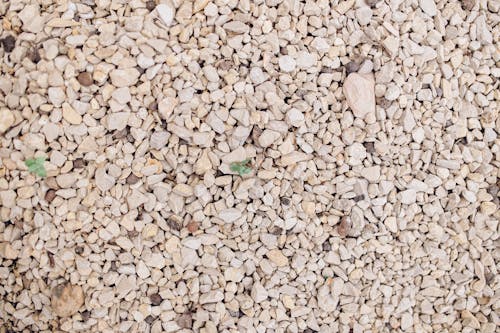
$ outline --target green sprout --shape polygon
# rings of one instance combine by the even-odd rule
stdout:
[[[246,159],[240,162],[234,162],[230,164],[230,170],[234,172],[236,172],[241,176],[250,173],[252,170],[250,165],[249,164],[251,160],[250,159]]]
[[[45,157],[38,157],[40,158],[26,159],[25,164],[28,168],[29,172],[35,173],[36,174],[41,177],[46,177],[47,173],[45,167],[44,168]]]

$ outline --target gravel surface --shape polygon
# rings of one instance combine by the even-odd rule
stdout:
[[[0,3],[0,332],[134,332],[377,333],[402,332],[495,333],[500,325],[499,225],[500,125],[500,2],[496,0],[214,0],[13,0]]]

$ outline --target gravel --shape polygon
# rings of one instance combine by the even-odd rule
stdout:
[[[289,333],[370,332],[496,332],[500,326],[498,266],[500,145],[499,90],[499,1],[434,1],[365,1],[133,0],[37,1],[17,0],[0,3],[0,279],[0,332],[285,332]],[[32,174],[25,161],[43,161]]]

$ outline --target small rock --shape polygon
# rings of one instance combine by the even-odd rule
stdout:
[[[130,114],[129,112],[116,112],[110,114],[107,119],[107,128],[110,130],[117,130],[119,131],[124,129],[127,125]]]
[[[66,98],[66,95],[63,89],[59,87],[51,87],[47,89],[49,100],[53,105],[57,107],[61,106],[64,102]]]
[[[462,8],[466,10],[471,11],[474,7],[476,3],[477,0],[461,0]]]
[[[45,196],[45,200],[49,203],[51,203],[54,199],[56,196],[56,191],[52,189],[50,189],[46,192]]]
[[[253,67],[250,71],[250,72],[249,76],[253,83],[258,84],[262,84],[266,79],[267,81],[268,75],[264,73],[260,67]]]
[[[152,305],[154,306],[158,306],[162,303],[163,299],[158,293],[156,293],[151,295],[150,296],[150,300]]]
[[[345,65],[346,73],[348,75],[350,74],[358,71],[360,67],[360,64],[356,61],[351,61]]]
[[[232,21],[228,22],[223,25],[223,29],[228,30],[228,31],[240,34],[246,33],[250,30],[249,26],[242,22],[238,21]]]
[[[165,147],[167,145],[170,134],[166,131],[156,131],[151,135],[150,140],[150,144],[151,148],[157,149],[161,149]]]
[[[268,299],[268,291],[258,282],[257,282],[253,284],[251,292],[251,296],[256,303],[260,303]]]
[[[380,177],[380,170],[381,172],[380,166],[376,165],[378,166],[367,167],[369,168],[364,168],[362,172],[362,176],[368,180],[368,181],[373,183],[378,181]]]
[[[202,10],[208,5],[209,1],[210,0],[195,0],[193,6],[193,13],[194,13],[198,12]]]
[[[416,202],[416,191],[412,189],[408,189],[399,193],[401,203],[406,204],[412,204]]]
[[[347,217],[345,216],[343,217],[342,217],[338,226],[337,227],[337,233],[338,233],[340,237],[345,237],[348,235],[351,228],[350,222],[349,222]]]
[[[107,174],[105,169],[103,168],[98,168],[95,172],[95,181],[98,188],[103,192],[108,190],[112,188],[115,184],[115,179],[111,176]]]
[[[224,298],[224,296],[222,292],[218,290],[212,290],[208,292],[201,295],[199,299],[199,304],[216,303],[222,301]]]
[[[181,315],[176,319],[176,321],[177,325],[181,328],[189,329],[192,328],[192,315],[189,313],[185,313]]]
[[[437,13],[437,9],[436,4],[434,0],[419,0],[420,7],[424,13],[428,14],[430,16],[435,16]]]
[[[282,71],[287,73],[290,72],[294,71],[296,67],[296,62],[294,58],[288,55],[284,55],[279,58],[278,63],[281,70]]]
[[[173,189],[173,193],[177,194],[184,197],[188,197],[193,195],[193,188],[190,186],[186,184],[184,184],[180,183],[182,184],[177,184]]]
[[[174,9],[170,4],[159,4],[159,5],[155,7],[161,20],[166,26],[170,26],[172,23],[174,19],[175,14]]]
[[[344,83],[343,88],[347,103],[356,117],[363,118],[369,114],[375,114],[375,104],[374,81],[372,74],[365,74],[351,73],[346,79]]]
[[[53,310],[58,316],[63,317],[68,317],[76,313],[79,309],[84,303],[84,295],[82,287],[77,285],[72,285],[68,283],[62,283],[52,289],[51,304]]]
[[[384,221],[384,224],[390,232],[395,233],[398,231],[397,218],[396,220],[396,217],[389,216],[391,217],[387,217]]]
[[[132,185],[137,183],[137,182],[141,179],[134,174],[132,172],[126,179],[126,183]]]
[[[83,86],[85,86],[87,87],[92,85],[93,84],[93,80],[92,75],[88,72],[81,72],[77,77],[78,82]]]
[[[274,250],[270,250],[266,255],[269,259],[279,267],[285,266],[288,265],[288,258],[284,255],[283,255],[281,251],[277,249],[272,249]]]
[[[299,110],[295,108],[291,108],[286,114],[286,120],[287,124],[288,124],[295,127],[300,127],[303,123],[305,118],[302,112]]]
[[[140,72],[134,68],[129,68],[125,69],[116,69],[111,71],[110,74],[111,81],[114,86],[118,88],[131,86],[137,83],[140,76]]]
[[[192,233],[196,232],[199,228],[199,224],[197,222],[193,221],[189,222],[186,226],[187,230],[191,233]]]
[[[258,139],[259,145],[264,148],[271,146],[280,136],[280,133],[277,132],[272,130],[267,129],[263,131],[261,135]]]
[[[147,1],[146,2],[146,9],[150,11],[150,12],[154,10],[156,7],[156,5],[155,0],[149,0]]]
[[[1,242],[0,245],[0,257],[9,260],[13,260],[18,258],[19,252],[19,251],[14,249],[10,243],[6,242]]]
[[[307,69],[315,65],[316,61],[316,55],[305,51],[300,51],[299,53],[298,51],[296,63],[298,67],[303,69]]]
[[[8,109],[6,108],[0,108],[0,134],[3,133],[13,125],[15,120],[14,114]]]
[[[388,101],[393,101],[397,99],[400,95],[401,90],[397,85],[393,84],[394,85],[390,85],[387,89],[384,96]]]
[[[356,17],[357,20],[360,25],[367,25],[370,23],[372,16],[373,13],[371,8],[367,6],[363,6],[363,7],[358,8],[355,13]]]
[[[3,47],[5,52],[8,53],[9,53],[13,51],[15,47],[16,40],[13,35],[8,35],[8,36],[0,40],[0,43]]]
[[[230,267],[224,270],[224,279],[227,281],[235,282],[239,282],[243,279],[244,275],[244,271],[243,270],[239,268]]]
[[[235,221],[240,218],[242,214],[241,211],[235,208],[230,208],[220,211],[218,217],[224,221],[226,223],[231,223]]]
[[[64,119],[70,123],[70,124],[75,125],[81,124],[81,123],[83,119],[81,115],[75,110],[73,108],[70,104],[66,103],[63,103],[62,108],[62,114]]]

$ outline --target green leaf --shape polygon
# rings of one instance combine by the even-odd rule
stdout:
[[[250,159],[246,159],[240,162],[234,162],[230,164],[230,170],[234,172],[237,172],[240,176],[250,173],[252,170],[249,164],[251,160]]]
[[[28,168],[29,172],[34,173],[39,176],[42,177],[46,177],[46,170],[44,166],[45,158],[46,157],[38,157],[40,158],[28,159],[25,162],[25,164]]]

